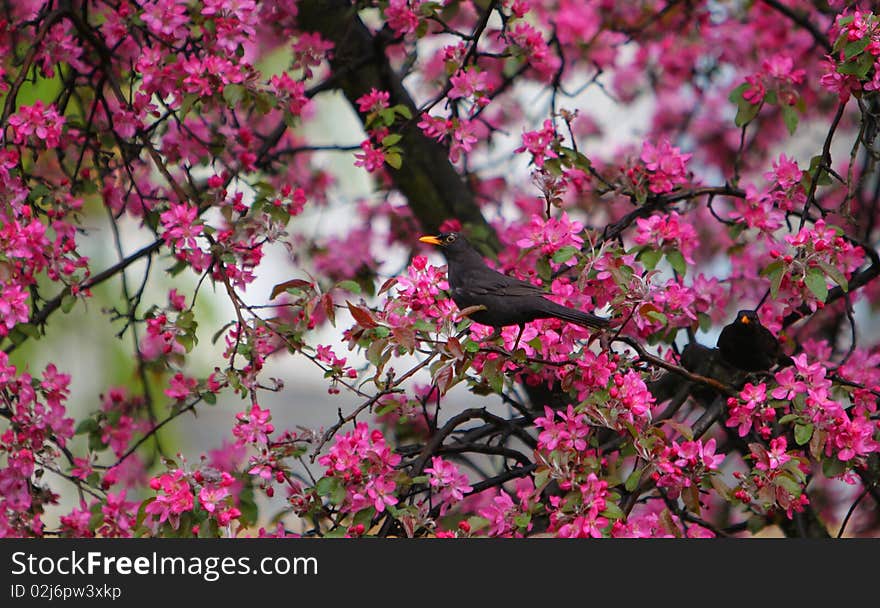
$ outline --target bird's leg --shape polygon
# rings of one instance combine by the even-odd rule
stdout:
[[[519,331],[516,338],[513,348],[511,349],[511,353],[515,353],[524,330],[525,324],[519,324]]]

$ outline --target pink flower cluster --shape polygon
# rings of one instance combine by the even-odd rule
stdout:
[[[693,154],[683,154],[678,147],[673,147],[667,139],[662,138],[656,146],[649,141],[645,141],[642,146],[641,159],[647,172],[646,178],[650,192],[657,194],[662,194],[670,192],[678,185],[689,183],[687,164]]]
[[[693,256],[698,241],[696,229],[689,223],[683,220],[677,212],[673,211],[668,214],[653,214],[646,218],[640,218],[636,219],[637,229],[634,242],[640,245],[646,245],[654,249],[664,251],[679,251],[688,264],[695,264]]]
[[[801,512],[810,502],[804,490],[806,486],[809,469],[801,458],[787,451],[787,441],[784,435],[770,440],[769,449],[758,443],[749,443],[750,456],[754,463],[754,467],[750,475],[746,476],[738,472],[733,473],[740,481],[739,487],[734,493],[735,497],[745,503],[757,502],[760,507],[769,510],[782,509],[790,520],[794,512]]]
[[[729,415],[726,426],[737,428],[740,436],[745,437],[754,426],[762,438],[769,439],[772,434],[772,424],[783,417],[799,425],[813,425],[809,438],[821,439],[812,449],[814,457],[834,456],[841,461],[863,458],[874,452],[880,451],[880,444],[873,437],[880,427],[872,417],[877,405],[872,402],[857,402],[850,406],[833,398],[833,383],[826,375],[826,367],[819,362],[807,363],[807,354],[801,353],[793,358],[794,366],[785,368],[773,374],[776,385],[770,391],[770,396],[776,401],[768,401],[767,384],[746,384],[738,399],[728,399]]]
[[[545,405],[544,416],[535,418],[535,426],[541,430],[538,436],[538,449],[549,453],[557,450],[576,453],[584,452],[588,448],[586,439],[590,432],[591,428],[585,414],[581,413],[576,413],[572,405],[568,405],[565,412],[553,410]]]
[[[839,51],[834,55],[829,55],[825,64],[825,71],[820,81],[825,88],[837,94],[840,102],[846,102],[852,94],[859,94],[862,90],[869,91],[880,90],[880,30],[880,23],[876,14],[856,10],[849,14],[845,12],[838,14],[831,32],[837,42],[834,47]],[[859,52],[848,54],[848,50],[853,43],[861,43]],[[862,58],[868,58],[867,65],[862,66]]]
[[[443,291],[448,289],[445,268],[431,265],[424,256],[416,255],[404,274],[397,277],[395,298],[386,300],[384,311],[384,320],[393,328],[410,328],[417,319],[424,319],[439,328],[444,321],[451,319],[458,309],[452,300],[443,296]]]
[[[61,140],[62,130],[65,123],[65,118],[59,114],[54,105],[46,106],[38,99],[32,106],[21,106],[16,113],[9,117],[8,122],[12,130],[12,138],[15,143],[20,144],[27,142],[34,144],[40,142],[48,148],[55,148],[59,146]]]
[[[370,430],[366,423],[358,423],[354,430],[341,436],[336,436],[329,452],[318,459],[319,463],[327,469],[326,475],[340,480],[345,490],[345,497],[341,507],[342,512],[355,513],[371,506],[380,514],[389,506],[397,505],[398,499],[395,493],[398,484],[394,479],[397,473],[395,467],[400,463],[401,457],[393,452],[386,442],[381,432],[377,430]]]
[[[541,168],[548,159],[555,159],[559,156],[553,148],[559,144],[559,136],[553,123],[550,119],[545,120],[541,129],[534,131],[527,131],[522,134],[522,146],[518,147],[514,152],[519,153],[527,151],[532,155],[532,161],[536,167]]]
[[[762,103],[766,98],[768,90],[774,92],[776,103],[790,106],[796,104],[799,98],[798,88],[803,82],[806,75],[806,70],[794,68],[794,60],[789,54],[779,53],[764,59],[761,64],[761,69],[758,73],[747,76],[745,79],[749,86],[743,93],[743,98],[755,105]]]
[[[515,242],[517,246],[524,249],[537,248],[543,256],[551,256],[564,247],[573,247],[579,250],[584,242],[580,234],[583,230],[583,223],[570,219],[567,213],[563,211],[558,218],[554,217],[546,218],[536,214],[532,215],[528,225],[527,232]]]
[[[441,516],[458,503],[463,500],[465,494],[472,490],[466,475],[462,473],[454,463],[447,461],[440,457],[434,456],[430,467],[423,469],[429,478],[429,484],[432,490],[432,500],[436,499],[439,503]]]
[[[478,124],[464,117],[442,118],[423,113],[417,126],[422,130],[425,135],[440,142],[446,142],[448,137],[449,149],[449,160],[454,163],[458,162],[464,153],[470,152],[478,141]]]
[[[715,454],[716,442],[714,438],[703,443],[702,438],[694,441],[686,441],[680,444],[674,441],[664,447],[660,455],[654,462],[656,469],[654,476],[658,487],[665,488],[671,498],[678,498],[684,488],[699,487],[700,482],[712,471],[717,471],[719,466],[724,459],[724,454]]]
[[[812,227],[805,225],[796,235],[786,235],[784,239],[790,252],[782,252],[778,249],[771,249],[770,256],[782,261],[784,273],[780,285],[780,300],[786,300],[793,309],[804,301],[814,310],[825,305],[815,277],[826,287],[829,280],[840,282],[839,276],[849,278],[864,262],[864,250],[839,234],[838,230],[826,224],[825,220],[819,219]]]
[[[487,535],[493,537],[521,537],[533,527],[529,518],[530,510],[536,502],[537,494],[534,484],[530,477],[517,479],[515,486],[516,502],[508,491],[502,488],[490,490],[488,504],[478,509],[478,515],[488,521]]]
[[[144,512],[159,518],[153,522],[157,526],[167,521],[174,530],[178,528],[182,514],[192,510],[194,505],[194,494],[185,473],[178,468],[168,473],[165,473],[151,479],[149,486],[158,493],[155,498],[146,504]]]
[[[555,533],[559,538],[602,538],[604,529],[610,524],[609,519],[602,515],[607,506],[606,499],[609,495],[608,482],[597,477],[595,473],[589,473],[583,481],[573,485],[575,492],[570,492],[564,496],[555,495],[550,497],[550,531]]]

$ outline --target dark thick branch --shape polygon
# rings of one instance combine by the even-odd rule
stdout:
[[[299,25],[303,30],[318,33],[335,45],[330,62],[334,81],[354,108],[356,99],[374,89],[389,91],[391,106],[401,104],[407,107],[417,120],[417,107],[387,58],[384,49],[385,42],[380,35],[374,35],[361,20],[355,7],[349,0],[307,0],[299,4]],[[400,169],[387,168],[396,186],[408,199],[410,207],[425,231],[435,232],[446,219],[455,218],[484,234],[490,245],[497,248],[498,243],[491,228],[482,215],[469,188],[448,159],[448,152],[441,144],[425,136],[412,120],[403,126],[399,145],[403,151],[403,163]],[[360,64],[359,69],[352,70],[348,67],[354,62]]]

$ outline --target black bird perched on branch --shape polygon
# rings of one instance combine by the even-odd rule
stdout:
[[[556,318],[585,327],[601,329],[609,326],[609,319],[558,304],[545,298],[546,292],[536,285],[501,273],[488,267],[479,252],[458,232],[446,232],[435,236],[422,236],[419,241],[442,247],[448,266],[448,280],[452,299],[461,310],[471,307],[484,307],[468,315],[473,321],[494,327],[498,332],[503,326],[518,325],[520,329],[514,348],[518,345],[525,323],[542,318]]]
[[[768,370],[775,365],[788,366],[793,364],[792,358],[784,353],[779,342],[772,332],[761,323],[756,312],[751,310],[740,310],[735,321],[724,327],[717,341],[717,346],[723,359],[728,363],[738,369],[749,372],[762,371]]]

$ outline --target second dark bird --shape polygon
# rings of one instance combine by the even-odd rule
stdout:
[[[600,329],[609,327],[609,319],[558,304],[543,297],[548,294],[539,287],[528,282],[501,273],[489,267],[479,252],[458,232],[446,232],[435,236],[422,236],[420,241],[441,247],[447,260],[449,289],[452,299],[460,309],[477,306],[486,307],[468,315],[473,321],[496,328],[514,325],[520,326],[520,337],[525,323],[542,318],[556,318],[585,327]]]
[[[751,310],[742,310],[737,313],[736,320],[724,327],[718,338],[717,346],[723,359],[728,363],[738,369],[749,372],[765,371],[777,364],[784,366],[792,365],[793,361],[783,351],[779,342],[772,332],[761,323],[756,312]]]

